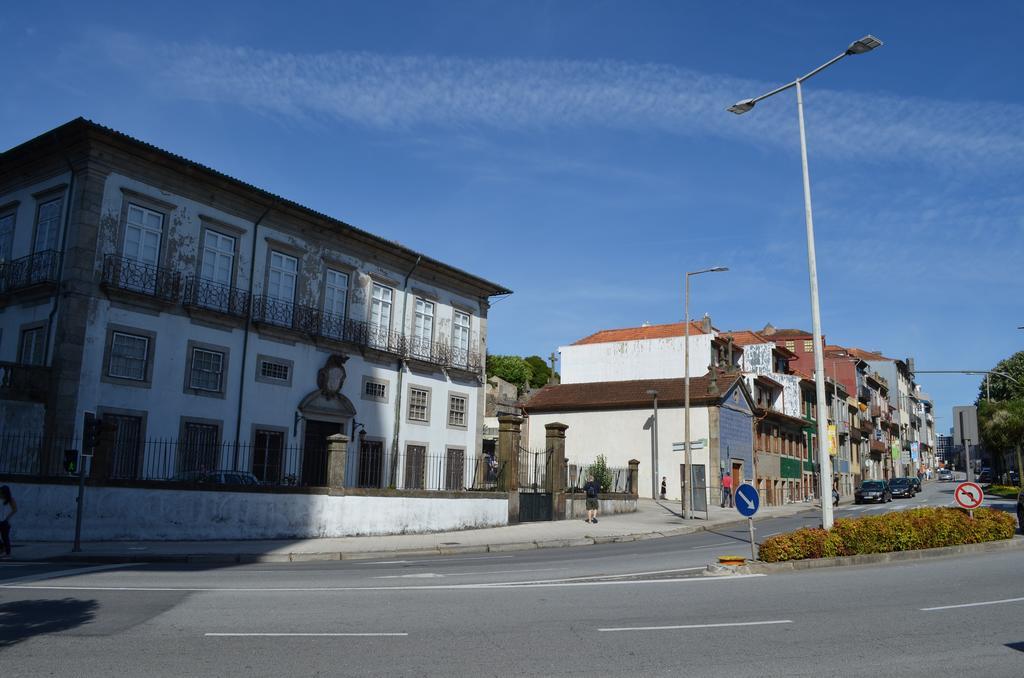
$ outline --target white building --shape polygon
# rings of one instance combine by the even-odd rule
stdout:
[[[79,118],[0,155],[0,413],[7,435],[16,432],[62,439],[80,436],[86,410],[118,425],[110,476],[127,479],[163,479],[217,467],[247,471],[268,483],[326,484],[325,439],[340,431],[360,440],[349,460],[346,486],[464,489],[475,478],[484,415],[483,360],[486,350],[488,298],[510,292],[498,285],[161,149]],[[37,471],[45,476],[56,471],[54,453],[47,447]]]

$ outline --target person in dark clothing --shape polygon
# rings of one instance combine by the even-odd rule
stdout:
[[[667,477],[663,476],[661,481],[660,492],[660,499],[665,500],[667,495]]]
[[[11,530],[10,520],[18,509],[17,505],[12,496],[9,486],[5,485],[0,488],[0,549],[2,549],[1,557],[9,557],[11,553],[10,529]]]
[[[598,500],[598,495],[600,491],[600,484],[596,482],[593,475],[588,475],[584,489],[586,496],[586,506],[587,516],[583,522],[597,523],[598,522],[596,517],[599,505]]]

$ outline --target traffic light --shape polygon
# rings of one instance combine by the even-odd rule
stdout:
[[[66,449],[64,452],[64,468],[68,474],[76,474],[78,467],[78,450],[72,449]]]
[[[84,414],[83,439],[82,448],[84,454],[89,455],[93,454],[97,445],[101,422],[93,412],[86,411]]]

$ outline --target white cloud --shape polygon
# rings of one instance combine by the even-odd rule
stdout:
[[[243,106],[257,112],[298,120],[340,120],[377,129],[427,128],[520,130],[595,127],[738,139],[793,150],[795,118],[793,101],[765,102],[753,112],[737,118],[723,110],[738,99],[757,94],[774,85],[721,75],[705,74],[665,65],[602,61],[487,60],[430,56],[393,56],[370,53],[337,52],[307,55],[208,44],[146,43],[129,35],[104,33],[92,35],[90,50],[104,52],[109,60],[146,78],[159,93],[182,99]],[[1018,162],[1024,150],[1024,106],[1000,103],[965,103],[901,98],[883,94],[851,94],[819,89],[816,82],[806,91],[813,151],[845,155],[860,160],[872,158],[924,161],[948,167],[969,164],[981,167]]]

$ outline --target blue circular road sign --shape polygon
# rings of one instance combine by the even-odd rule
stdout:
[[[760,500],[757,489],[750,484],[744,483],[737,487],[735,493],[735,506],[739,513],[745,517],[751,517],[759,510]]]

